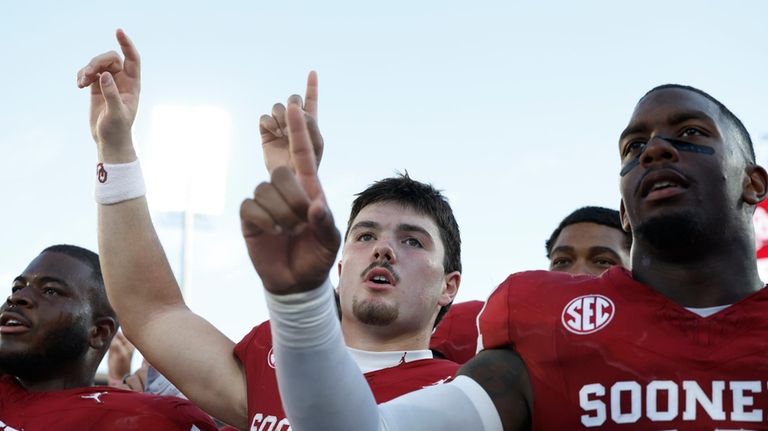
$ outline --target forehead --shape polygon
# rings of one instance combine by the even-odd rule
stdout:
[[[668,88],[655,91],[643,97],[636,106],[632,114],[627,129],[635,129],[643,125],[649,129],[654,126],[667,123],[681,115],[690,114],[709,118],[722,129],[720,108],[713,102],[702,95],[689,90],[674,88]]]
[[[21,276],[28,280],[39,278],[47,277],[59,279],[67,283],[69,286],[80,289],[90,279],[91,271],[90,267],[83,262],[75,258],[61,253],[53,252],[44,252],[36,257],[23,272]]]
[[[603,247],[612,249],[617,252],[626,249],[626,243],[624,233],[615,228],[589,222],[573,223],[565,227],[560,233],[553,246],[553,250],[559,247],[571,247],[577,250],[595,247]]]
[[[418,226],[426,230],[434,237],[440,233],[436,223],[432,217],[418,212],[411,207],[395,202],[379,202],[363,207],[351,223],[352,228],[358,223],[364,221],[371,221],[380,224],[383,229],[392,229],[404,224]]]

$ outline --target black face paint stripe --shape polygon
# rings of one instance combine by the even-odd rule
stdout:
[[[712,155],[716,152],[714,150],[712,147],[698,144],[691,143],[679,140],[668,138],[660,137],[660,138],[672,144],[677,150],[682,151],[697,153],[699,154]]]
[[[696,154],[713,155],[715,152],[714,148],[704,145],[696,144],[675,139],[663,137],[657,137],[668,142],[679,151],[691,152]],[[619,175],[623,177],[639,164],[639,157],[630,161],[622,167]]]
[[[628,173],[639,164],[639,158],[635,158],[623,166],[620,172],[620,176],[624,176]]]

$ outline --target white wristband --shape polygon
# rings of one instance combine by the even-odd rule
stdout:
[[[97,166],[97,176],[94,195],[96,203],[107,205],[114,204],[144,196],[146,192],[145,185],[138,159],[132,162],[121,164],[113,164],[99,163]]]

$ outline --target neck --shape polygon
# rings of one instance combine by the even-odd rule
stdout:
[[[80,363],[78,367],[64,367],[56,371],[55,375],[35,376],[14,376],[17,382],[26,390],[31,392],[54,391],[93,386],[96,367],[84,367]]]
[[[341,326],[346,345],[353,348],[373,352],[399,351],[414,350],[428,350],[432,328],[420,328],[413,330],[401,330],[394,325],[396,324],[380,327],[362,324],[361,322],[350,319],[342,319]]]
[[[701,308],[732,304],[759,290],[763,285],[759,277],[756,264],[754,242],[752,238],[739,239],[733,238],[729,241],[724,241],[718,246],[709,248],[711,252],[698,254],[688,261],[685,256],[666,256],[647,243],[639,240],[633,244],[632,257],[632,272],[635,279],[647,285],[681,306]]]

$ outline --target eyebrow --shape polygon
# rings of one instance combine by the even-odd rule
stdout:
[[[600,254],[604,253],[609,254],[620,260],[617,252],[611,248],[599,246],[589,247],[589,254],[592,255]]]
[[[593,246],[588,249],[588,255],[591,256],[604,253],[609,254],[616,258],[620,260],[618,253],[614,250],[608,247],[598,246]],[[555,248],[551,250],[550,256],[554,255],[554,254],[559,252],[564,253],[575,253],[575,248],[571,246],[563,245]]]
[[[381,228],[380,224],[372,221],[360,221],[356,223],[349,229],[350,232],[354,230],[363,228],[370,229],[379,229]]]
[[[39,277],[36,277],[32,280],[42,283],[54,282],[68,288],[70,287],[64,280],[56,277],[48,276],[43,276]],[[15,278],[12,282],[22,282],[26,284],[28,283],[27,279],[21,275]]]
[[[397,226],[397,231],[402,232],[415,232],[420,233],[424,235],[430,239],[432,239],[431,234],[427,230],[420,226],[416,225],[408,224],[404,223]]]
[[[402,223],[396,226],[396,231],[401,232],[415,232],[420,233],[432,239],[432,235],[428,231],[422,227],[417,225],[405,223]],[[381,224],[373,221],[364,220],[356,223],[349,229],[351,233],[351,231],[359,229],[371,229],[380,230],[382,229]]]
[[[710,123],[710,124],[714,125],[714,120],[709,115],[702,111],[695,110],[686,111],[673,113],[668,116],[666,120],[669,125],[678,125],[691,120],[698,120]],[[623,141],[628,136],[633,134],[647,131],[651,127],[645,122],[628,127],[621,133],[619,142]]]

